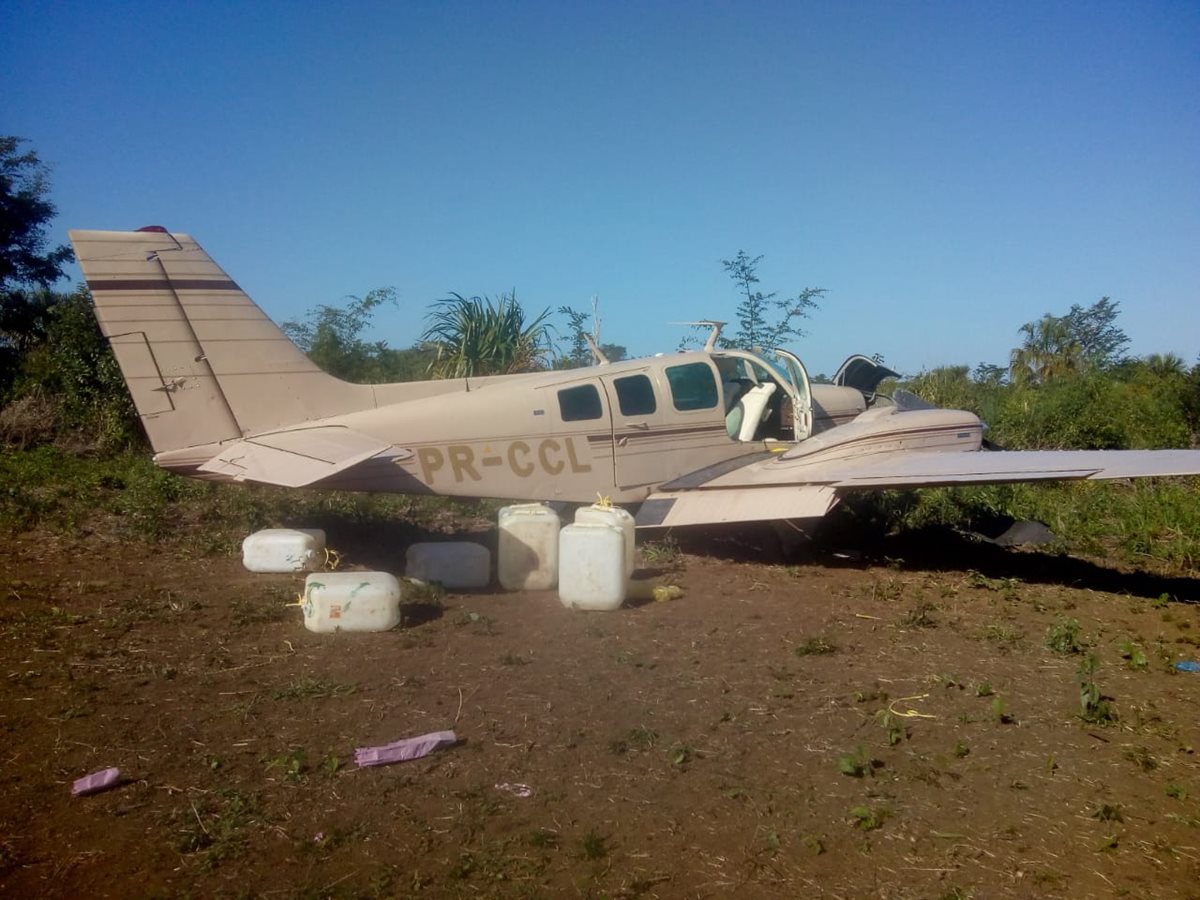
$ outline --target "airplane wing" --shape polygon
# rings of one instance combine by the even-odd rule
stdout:
[[[788,458],[787,453],[764,458],[759,453],[690,475],[663,486],[644,501],[637,517],[637,525],[661,527],[710,523],[822,517],[849,491],[1059,480],[1089,480],[1200,475],[1200,450],[1113,451],[991,451],[947,452],[908,450],[893,450],[861,456],[837,459]]]
[[[861,458],[814,464],[796,469],[794,473],[805,479],[816,479],[840,490],[899,488],[1055,480],[1097,480],[1160,476],[1200,475],[1200,451],[1174,450],[1149,451],[985,451],[958,453],[910,451],[894,451]]]
[[[199,467],[200,471],[222,475],[237,481],[250,481],[289,487],[299,487],[311,485],[394,447],[378,439],[340,426],[316,426],[257,435],[229,444],[222,452]]]

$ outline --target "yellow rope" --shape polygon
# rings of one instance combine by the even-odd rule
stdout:
[[[920,712],[914,709],[909,709],[905,712],[898,711],[894,708],[896,703],[913,700],[922,700],[928,698],[929,694],[915,695],[896,699],[889,704],[888,709],[890,713],[899,717],[908,718],[912,717],[932,719],[938,718],[936,715],[926,714]]]
[[[610,498],[597,492],[597,500],[594,506],[604,509],[612,508],[613,504]]]

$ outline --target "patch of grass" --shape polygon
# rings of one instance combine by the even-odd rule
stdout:
[[[1095,818],[1105,822],[1124,822],[1120,804],[1111,804],[1103,803],[1090,815]]]
[[[865,805],[861,805],[850,808],[849,812],[851,819],[851,823],[854,828],[869,832],[881,828],[890,816],[890,811],[885,807],[873,807]]]
[[[248,842],[246,832],[256,821],[258,814],[257,798],[232,789],[227,789],[177,808],[171,813],[171,822],[176,835],[176,846],[180,853],[198,858],[202,868],[215,869],[220,863],[237,858],[245,852]]]
[[[296,700],[321,699],[355,693],[358,689],[357,684],[343,684],[309,676],[304,676],[273,692],[273,700]]]
[[[1143,671],[1147,669],[1149,664],[1147,656],[1144,650],[1131,640],[1126,640],[1119,645],[1119,651],[1120,655],[1126,662],[1126,666],[1130,669],[1137,671]]]
[[[305,750],[297,748],[267,760],[265,764],[266,771],[275,775],[286,782],[297,783],[304,780],[304,774],[308,768]]]
[[[648,566],[656,568],[673,569],[679,567],[682,563],[682,552],[676,540],[670,535],[655,541],[647,541],[639,547],[642,558]]]
[[[1012,648],[1019,645],[1024,638],[1024,634],[1020,629],[1013,625],[1001,623],[993,623],[986,626],[984,633],[984,638],[1002,649]]]
[[[967,744],[961,740],[956,742],[955,746],[953,750],[953,755],[958,759],[962,759],[969,755],[970,750]]]
[[[834,644],[821,636],[807,638],[795,647],[794,654],[800,657],[819,655],[830,655],[838,652],[838,647]]]
[[[970,570],[967,574],[966,582],[968,586],[1001,593],[1006,600],[1020,600],[1017,589],[1020,583],[1017,579],[1009,577],[996,579],[988,577],[974,570]]]
[[[993,698],[991,706],[991,714],[994,721],[1000,725],[1016,723],[1016,718],[1007,711],[1005,703],[1002,697],[998,696]]]
[[[1083,652],[1085,645],[1080,636],[1080,623],[1074,619],[1060,618],[1047,631],[1045,638],[1045,646],[1055,652],[1062,654],[1075,654]]]
[[[975,689],[975,693],[977,697],[986,697],[991,696],[995,693],[994,689],[990,683],[985,681],[978,684]]]
[[[687,744],[679,743],[670,749],[669,756],[672,765],[683,770],[687,765],[699,755],[696,750]]]
[[[838,769],[841,774],[856,778],[860,778],[868,774],[873,774],[874,770],[883,766],[881,761],[874,758],[860,746],[854,753],[840,755],[837,760]]]
[[[1143,772],[1151,772],[1158,768],[1159,762],[1151,753],[1149,749],[1145,747],[1135,747],[1128,750],[1124,753],[1124,757],[1128,760],[1135,763]]]
[[[639,726],[632,729],[625,735],[610,742],[609,746],[610,752],[619,755],[626,753],[632,750],[641,751],[648,751],[656,745],[659,739],[659,734],[655,731],[644,726]]]
[[[1172,783],[1167,785],[1165,792],[1169,798],[1180,800],[1186,800],[1188,795],[1185,789],[1180,785]]]
[[[871,600],[881,600],[887,602],[894,602],[902,597],[906,586],[903,581],[893,578],[873,580],[869,590],[868,595]]]
[[[527,841],[530,846],[542,850],[556,850],[559,846],[559,837],[557,833],[549,829],[543,828],[536,828],[531,831],[527,837]]]
[[[330,751],[325,757],[320,764],[321,771],[330,776],[334,775],[343,768],[344,764],[341,758],[336,752]]]
[[[936,605],[927,601],[921,601],[912,609],[903,615],[897,622],[899,627],[909,629],[927,629],[937,627],[938,623],[934,614],[937,609]]]
[[[531,660],[523,656],[509,652],[504,654],[499,658],[499,662],[503,665],[512,666],[521,666],[530,664]]]
[[[580,840],[581,849],[584,858],[590,860],[598,860],[604,858],[609,853],[608,837],[594,829],[590,829]]]

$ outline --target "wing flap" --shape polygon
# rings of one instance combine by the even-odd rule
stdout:
[[[1200,451],[1172,450],[1150,451],[985,451],[961,453],[908,451],[887,453],[856,459],[816,465],[808,473],[794,472],[800,482],[814,480],[842,489],[912,488],[929,486],[1051,480],[1093,480],[1167,476],[1200,475]]]
[[[220,475],[236,481],[251,481],[288,487],[301,487],[311,485],[388,450],[393,449],[392,445],[373,437],[338,426],[319,426],[258,435],[230,444],[219,454],[200,466],[200,471]]]
[[[818,518],[825,515],[838,499],[833,487],[819,486],[786,485],[780,486],[666,491],[654,493],[643,502],[636,518],[638,527],[661,527],[753,521]]]

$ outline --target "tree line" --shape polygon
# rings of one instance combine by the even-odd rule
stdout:
[[[898,384],[939,406],[972,410],[989,423],[992,443],[1013,448],[1141,448],[1194,446],[1200,433],[1200,360],[1191,365],[1170,353],[1133,358],[1125,354],[1130,340],[1118,324],[1119,304],[1106,296],[1089,306],[1074,305],[1062,316],[1048,314],[1017,329],[1020,340],[1005,365],[948,366],[921,373]],[[98,331],[86,285],[64,294],[53,289],[73,255],[67,246],[51,246],[47,232],[55,214],[46,166],[18,138],[0,136],[0,440],[23,442],[50,439],[65,432],[88,435],[86,442],[100,449],[130,446],[142,440],[131,403],[108,346]],[[327,372],[354,382],[380,382],[524,372],[589,365],[595,361],[592,345],[613,362],[625,357],[625,346],[601,342],[596,300],[589,311],[566,306],[528,314],[513,290],[496,296],[451,294],[430,304],[424,333],[414,345],[399,349],[367,336],[375,314],[398,301],[393,288],[381,288],[337,305],[318,305],[299,320],[282,323],[283,331]],[[741,251],[721,263],[738,300],[733,323],[720,340],[724,348],[782,347],[804,335],[803,324],[827,292],[808,287],[789,297],[760,290],[759,257]]]

